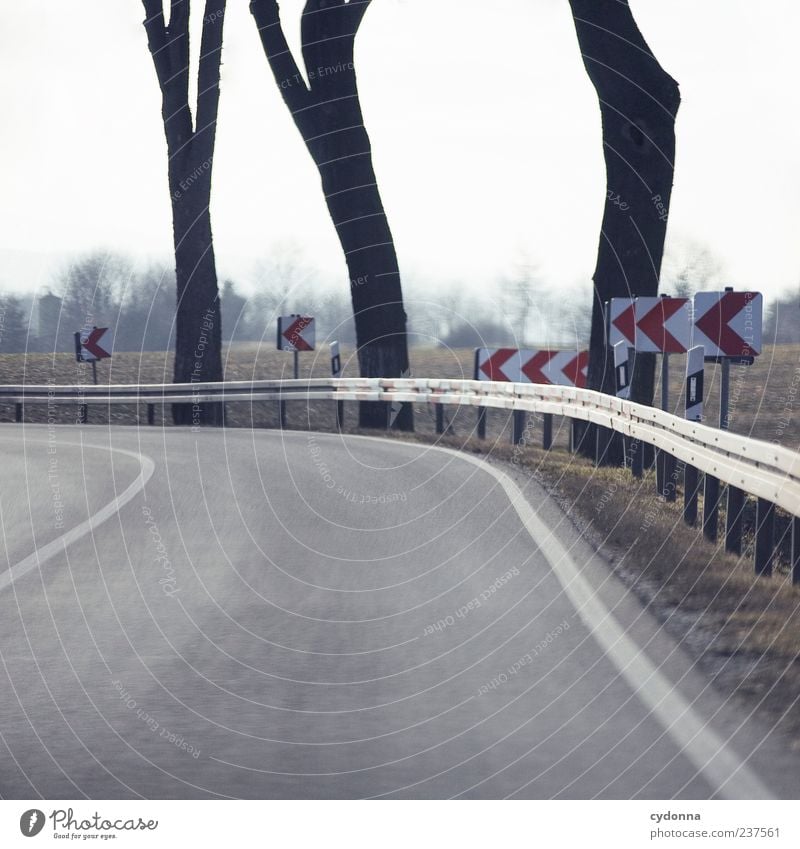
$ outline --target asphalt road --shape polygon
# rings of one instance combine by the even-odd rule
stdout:
[[[745,798],[796,795],[797,761],[776,738],[733,705],[720,703],[687,658],[613,578],[534,482],[447,451],[380,440],[289,432],[147,430],[3,425],[0,434],[3,468],[0,490],[0,795],[5,798],[199,798],[203,797],[302,798]]]

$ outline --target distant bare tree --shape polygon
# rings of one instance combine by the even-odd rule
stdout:
[[[125,288],[132,275],[130,263],[125,257],[105,252],[98,251],[80,257],[70,262],[54,279],[53,285],[61,297],[56,336],[53,340],[57,350],[72,350],[74,333],[88,325],[101,323],[106,326],[111,326],[116,322]]]
[[[184,383],[222,380],[221,337],[221,316],[210,212],[210,199],[219,99],[220,70],[226,0],[206,0],[203,22],[194,116],[190,102],[190,0],[171,0],[168,24],[165,19],[164,0],[143,0],[146,16],[144,26],[162,97],[162,115],[168,153],[168,179],[172,210],[177,292],[174,381]],[[223,422],[222,404],[194,404],[173,404],[173,418],[176,424],[219,425]]]
[[[361,374],[368,377],[399,377],[409,369],[406,322],[397,257],[373,166],[370,140],[364,125],[357,84],[354,57],[355,38],[371,0],[307,0],[301,20],[302,53],[308,82],[307,86],[286,42],[277,0],[252,0],[250,5],[267,58],[281,94],[320,173],[324,195],[348,264]],[[387,421],[386,404],[363,403],[359,406],[361,427],[386,427]],[[405,404],[393,425],[398,429],[413,430],[412,405]]]
[[[674,296],[691,297],[697,292],[710,289],[715,286],[722,286],[722,278],[723,266],[720,260],[704,245],[693,240],[683,239],[671,239],[665,252],[661,277],[662,281],[662,290]]]
[[[28,320],[20,299],[12,295],[0,293],[0,353],[18,353],[26,351],[28,340]]]

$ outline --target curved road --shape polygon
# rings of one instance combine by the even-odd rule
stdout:
[[[0,429],[4,465],[0,502],[0,796],[7,798],[395,797],[544,798],[748,798],[797,795],[790,778],[798,766],[777,739],[717,699],[683,654],[604,568],[558,509],[530,480],[443,449],[381,440],[290,432],[48,428],[26,425]]]

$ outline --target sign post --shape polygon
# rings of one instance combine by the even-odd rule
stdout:
[[[726,431],[730,424],[730,364],[751,365],[761,350],[763,296],[756,292],[735,292],[731,286],[721,292],[700,292],[694,296],[694,344],[703,346],[706,361],[720,363],[721,373],[719,427]],[[745,494],[736,487],[729,486],[726,522],[726,550],[736,553],[741,553],[741,521]],[[711,541],[717,540],[720,491],[719,479],[705,474],[703,534]]]
[[[299,379],[299,352],[304,351],[313,351],[315,347],[315,320],[312,316],[294,314],[287,316],[279,316],[277,322],[277,350],[293,352],[293,374],[295,380]],[[279,401],[281,430],[286,428],[286,401]]]
[[[689,311],[689,302],[687,298],[673,298],[665,295],[658,297],[641,297],[636,299],[634,310],[635,324],[635,346],[637,352],[661,353],[662,357],[661,384],[661,408],[669,413],[669,358],[671,354],[684,353],[688,350],[691,326]],[[676,465],[674,456],[660,449],[657,455],[656,473],[658,493],[668,501],[674,501],[676,496]]]
[[[509,348],[476,348],[475,353],[474,379],[484,381],[514,382],[532,384],[574,386],[585,389],[588,369],[588,351],[562,350],[536,350]],[[525,412],[515,410],[512,416],[512,440],[516,445],[523,437]],[[486,408],[479,407],[477,425],[479,438],[486,438]],[[548,442],[546,431],[542,443]]]
[[[335,380],[341,376],[341,361],[339,345],[338,341],[334,341],[330,343],[331,369],[332,376]],[[342,431],[344,420],[344,401],[336,401],[336,426],[337,430]]]
[[[701,422],[703,413],[704,365],[704,350],[702,346],[696,346],[689,349],[687,355],[685,401],[685,418],[690,421]],[[698,510],[699,473],[697,468],[689,464],[684,464],[684,521],[692,527],[696,524]]]
[[[99,359],[111,358],[113,349],[112,336],[108,332],[109,328],[99,328],[95,326],[87,326],[81,331],[75,332],[74,337],[76,359],[77,363],[90,362],[92,367],[93,384],[98,385],[96,364]],[[85,424],[88,420],[88,409],[86,404],[80,404],[79,409],[79,422]]]

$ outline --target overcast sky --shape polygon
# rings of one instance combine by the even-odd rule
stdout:
[[[403,270],[408,279],[439,286],[461,281],[490,288],[525,260],[537,264],[542,277],[554,287],[586,285],[592,273],[605,193],[598,104],[581,62],[567,0],[373,0],[357,41],[357,69],[378,176]],[[6,120],[0,138],[0,288],[32,289],[48,283],[66,257],[98,247],[119,251],[141,260],[170,260],[171,229],[159,95],[142,25],[140,0],[29,0],[5,3],[0,37],[0,108]],[[631,0],[639,25],[661,62],[681,85],[675,189],[667,242],[678,245],[690,240],[706,246],[723,261],[727,283],[775,294],[800,282],[800,55],[796,48],[800,9],[796,0]],[[229,0],[212,211],[219,270],[249,287],[257,261],[295,245],[323,276],[346,285],[347,273],[312,164],[272,80],[246,1]],[[298,42],[301,0],[281,3],[285,24]]]

